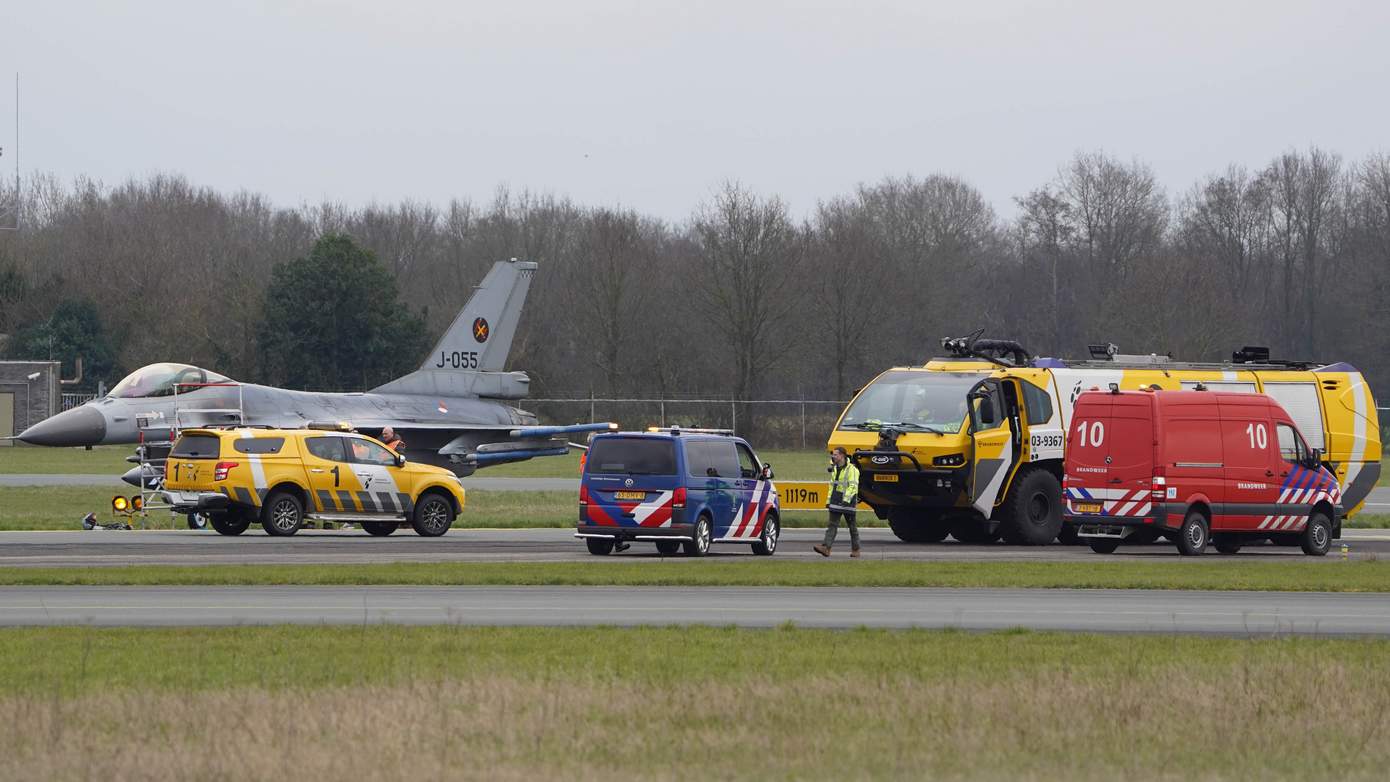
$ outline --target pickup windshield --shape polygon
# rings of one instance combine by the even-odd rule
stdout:
[[[967,393],[986,376],[978,373],[958,373],[915,371],[890,371],[880,376],[856,398],[840,421],[839,429],[861,430],[893,425],[908,431],[933,431],[941,433],[959,433],[965,425],[967,418]]]

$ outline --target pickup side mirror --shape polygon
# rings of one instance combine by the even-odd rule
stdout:
[[[771,464],[765,462],[762,467],[760,478],[763,480],[771,480],[774,478],[774,474]]]

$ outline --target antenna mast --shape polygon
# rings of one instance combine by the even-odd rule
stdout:
[[[0,217],[4,216],[5,212],[13,210],[13,225],[0,225],[0,230],[11,230],[18,231],[20,226],[21,197],[20,190],[19,141],[20,122],[19,107],[19,92],[20,82],[19,73],[15,72],[15,130],[13,156],[14,160],[14,182],[13,203],[8,207],[0,203]]]

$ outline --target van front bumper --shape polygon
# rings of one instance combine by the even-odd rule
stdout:
[[[575,538],[600,538],[616,540],[661,541],[665,540],[686,541],[693,540],[694,524],[672,524],[666,527],[612,526],[581,524],[576,527]]]

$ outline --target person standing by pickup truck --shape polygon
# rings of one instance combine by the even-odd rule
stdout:
[[[829,469],[831,476],[829,500],[827,507],[829,514],[829,522],[823,543],[812,548],[824,557],[829,557],[842,519],[848,526],[851,538],[851,558],[859,558],[861,554],[860,539],[856,521],[856,507],[858,499],[859,470],[848,458],[844,447],[836,447],[832,452],[831,459],[832,465]]]

